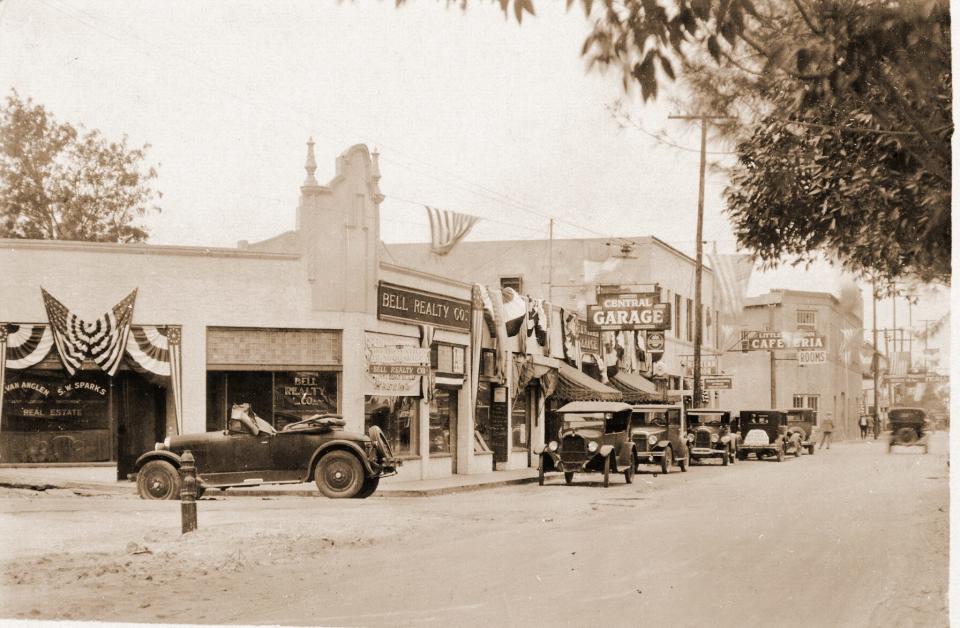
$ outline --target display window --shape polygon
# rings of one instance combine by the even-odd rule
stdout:
[[[452,426],[456,426],[456,419],[458,394],[455,390],[443,389],[436,389],[430,404],[429,431],[429,454],[451,454],[451,446],[455,446],[453,440]]]
[[[474,453],[486,453],[491,451],[492,442],[491,421],[492,387],[492,383],[485,381],[480,381],[478,384],[478,390],[475,411],[475,434]]]
[[[514,450],[527,450],[529,446],[530,404],[533,395],[528,387],[519,393],[514,401],[511,414],[512,440],[512,445]]]
[[[420,399],[416,397],[402,396],[369,396],[365,397],[365,432],[373,426],[379,427],[384,433],[394,452],[401,457],[416,457],[419,453],[419,411]]]
[[[2,422],[0,426],[0,461],[7,463],[37,463],[90,462],[111,461],[113,451],[111,429],[111,401],[112,389],[109,376],[101,371],[78,371],[73,377],[61,370],[7,371],[4,386]]]
[[[208,401],[207,430],[212,431],[226,429],[226,423],[233,404],[249,403],[255,414],[280,430],[288,424],[316,414],[337,414],[339,410],[339,372],[331,371],[209,371],[207,377],[207,397]]]

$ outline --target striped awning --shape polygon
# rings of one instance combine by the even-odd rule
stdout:
[[[636,402],[659,401],[663,398],[662,394],[658,392],[655,384],[639,374],[622,371],[618,371],[610,380],[611,385],[621,391],[623,395],[623,399],[628,402]]]
[[[552,396],[555,400],[563,402],[576,401],[621,401],[624,397],[619,390],[607,386],[565,363],[560,363],[557,387]]]

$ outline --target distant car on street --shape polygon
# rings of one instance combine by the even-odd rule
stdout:
[[[792,408],[785,410],[787,415],[787,428],[788,434],[799,434],[802,448],[806,449],[808,454],[813,455],[815,451],[816,435],[816,411],[809,408]]]
[[[739,424],[743,440],[739,450],[739,460],[745,460],[750,453],[754,454],[758,460],[762,460],[766,455],[775,456],[778,462],[782,462],[786,454],[793,454],[796,458],[800,456],[802,443],[797,432],[788,432],[788,425],[786,412],[779,410],[744,410],[739,413]]]
[[[566,484],[571,484],[576,473],[603,472],[603,486],[608,486],[610,473],[623,473],[626,483],[632,483],[637,463],[635,447],[628,436],[632,410],[628,404],[617,402],[576,401],[568,403],[558,410],[561,420],[558,438],[536,448],[535,452],[539,457],[539,484],[543,486],[546,472],[562,470]]]
[[[683,406],[675,404],[645,404],[632,406],[633,414],[631,430],[631,439],[635,446],[639,463],[658,464],[662,473],[669,473],[674,464],[678,465],[682,472],[687,472],[690,459],[686,438],[686,420]]]
[[[345,421],[339,415],[317,415],[286,425],[279,431],[252,412],[248,404],[233,405],[228,430],[172,436],[139,457],[136,463],[138,493],[142,499],[180,499],[181,482],[178,470],[182,454],[189,449],[195,460],[199,494],[208,489],[267,484],[297,483],[314,481],[321,492],[331,498],[367,497],[375,491],[381,477],[395,474],[400,463],[380,429],[374,426],[367,435],[344,430]]]
[[[695,462],[708,458],[719,458],[724,466],[734,462],[739,445],[740,436],[732,430],[731,421],[731,414],[729,410],[706,408],[694,408],[686,411],[686,417],[688,425],[687,444],[691,461]]]
[[[929,436],[930,426],[925,410],[918,407],[893,407],[888,412],[888,419],[891,435],[888,444],[888,453],[895,446],[912,446],[923,447],[924,453],[929,453]]]

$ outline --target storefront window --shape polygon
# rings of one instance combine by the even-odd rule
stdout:
[[[489,382],[483,381],[478,382],[478,391],[475,412],[475,427],[476,435],[475,452],[486,451],[490,451],[492,440],[490,428],[490,414],[492,398],[492,386]]]
[[[524,389],[518,395],[514,401],[511,416],[513,439],[512,437],[513,448],[516,449],[526,450],[529,444],[528,437],[528,417],[529,401],[530,397],[528,389]]]
[[[429,438],[430,444],[429,452],[433,454],[438,453],[451,453],[452,433],[451,427],[456,425],[457,401],[457,392],[445,389],[437,389],[430,404]]]
[[[279,430],[288,424],[315,414],[336,414],[338,410],[338,388],[339,374],[333,371],[237,371],[217,372],[208,372],[207,385],[208,406],[207,430],[224,429],[233,404],[249,403],[255,414]]]
[[[369,430],[371,426],[377,426],[383,431],[395,454],[402,456],[416,456],[419,451],[419,414],[418,410],[420,399],[416,397],[401,396],[397,397],[381,396],[365,396],[365,431]]]
[[[110,403],[111,387],[108,375],[99,371],[80,371],[73,378],[63,371],[32,370],[23,372],[7,371],[4,383],[3,415],[0,433],[0,461],[7,463],[97,462],[110,460],[113,448],[111,434]]]

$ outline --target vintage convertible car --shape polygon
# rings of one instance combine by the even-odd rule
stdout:
[[[669,473],[673,464],[678,464],[682,472],[688,471],[689,453],[686,440],[685,412],[681,405],[669,404],[645,404],[632,406],[633,413],[631,432],[631,439],[636,448],[639,463],[659,464],[662,473]]]
[[[545,471],[562,471],[567,484],[571,483],[576,472],[603,472],[603,486],[609,486],[609,474],[623,472],[626,483],[631,483],[636,469],[637,458],[635,449],[630,440],[628,431],[631,417],[631,406],[618,402],[598,402],[581,401],[567,403],[557,411],[562,419],[558,439],[534,450],[540,459],[539,470],[539,484],[543,486]]]
[[[888,412],[888,419],[891,435],[888,444],[888,453],[895,446],[914,446],[923,447],[925,454],[929,449],[929,423],[925,410],[917,407],[893,407]]]
[[[801,451],[801,442],[799,434],[795,432],[788,433],[787,416],[784,411],[776,410],[746,410],[740,412],[739,423],[743,440],[740,446],[738,455],[740,460],[745,460],[750,453],[754,453],[758,461],[762,460],[765,455],[774,455],[778,462],[782,462],[786,454],[792,454],[799,458]]]
[[[705,458],[719,458],[724,466],[735,462],[741,436],[732,430],[731,423],[731,412],[727,410],[706,408],[687,409],[686,416],[689,430],[686,437],[691,461],[696,462]]]
[[[200,494],[207,489],[267,484],[298,483],[314,480],[322,493],[330,498],[367,497],[375,491],[381,477],[395,474],[400,463],[380,429],[374,426],[367,435],[342,430],[345,421],[337,415],[316,415],[287,425],[279,432],[250,410],[249,404],[233,405],[227,430],[169,437],[138,458],[135,465],[139,495],[145,499],[179,499],[181,484],[179,475],[180,457],[188,449],[194,456]]]
[[[815,410],[808,408],[791,408],[786,410],[788,433],[797,433],[801,441],[801,447],[806,450],[808,454],[813,455],[815,450],[816,413]]]

